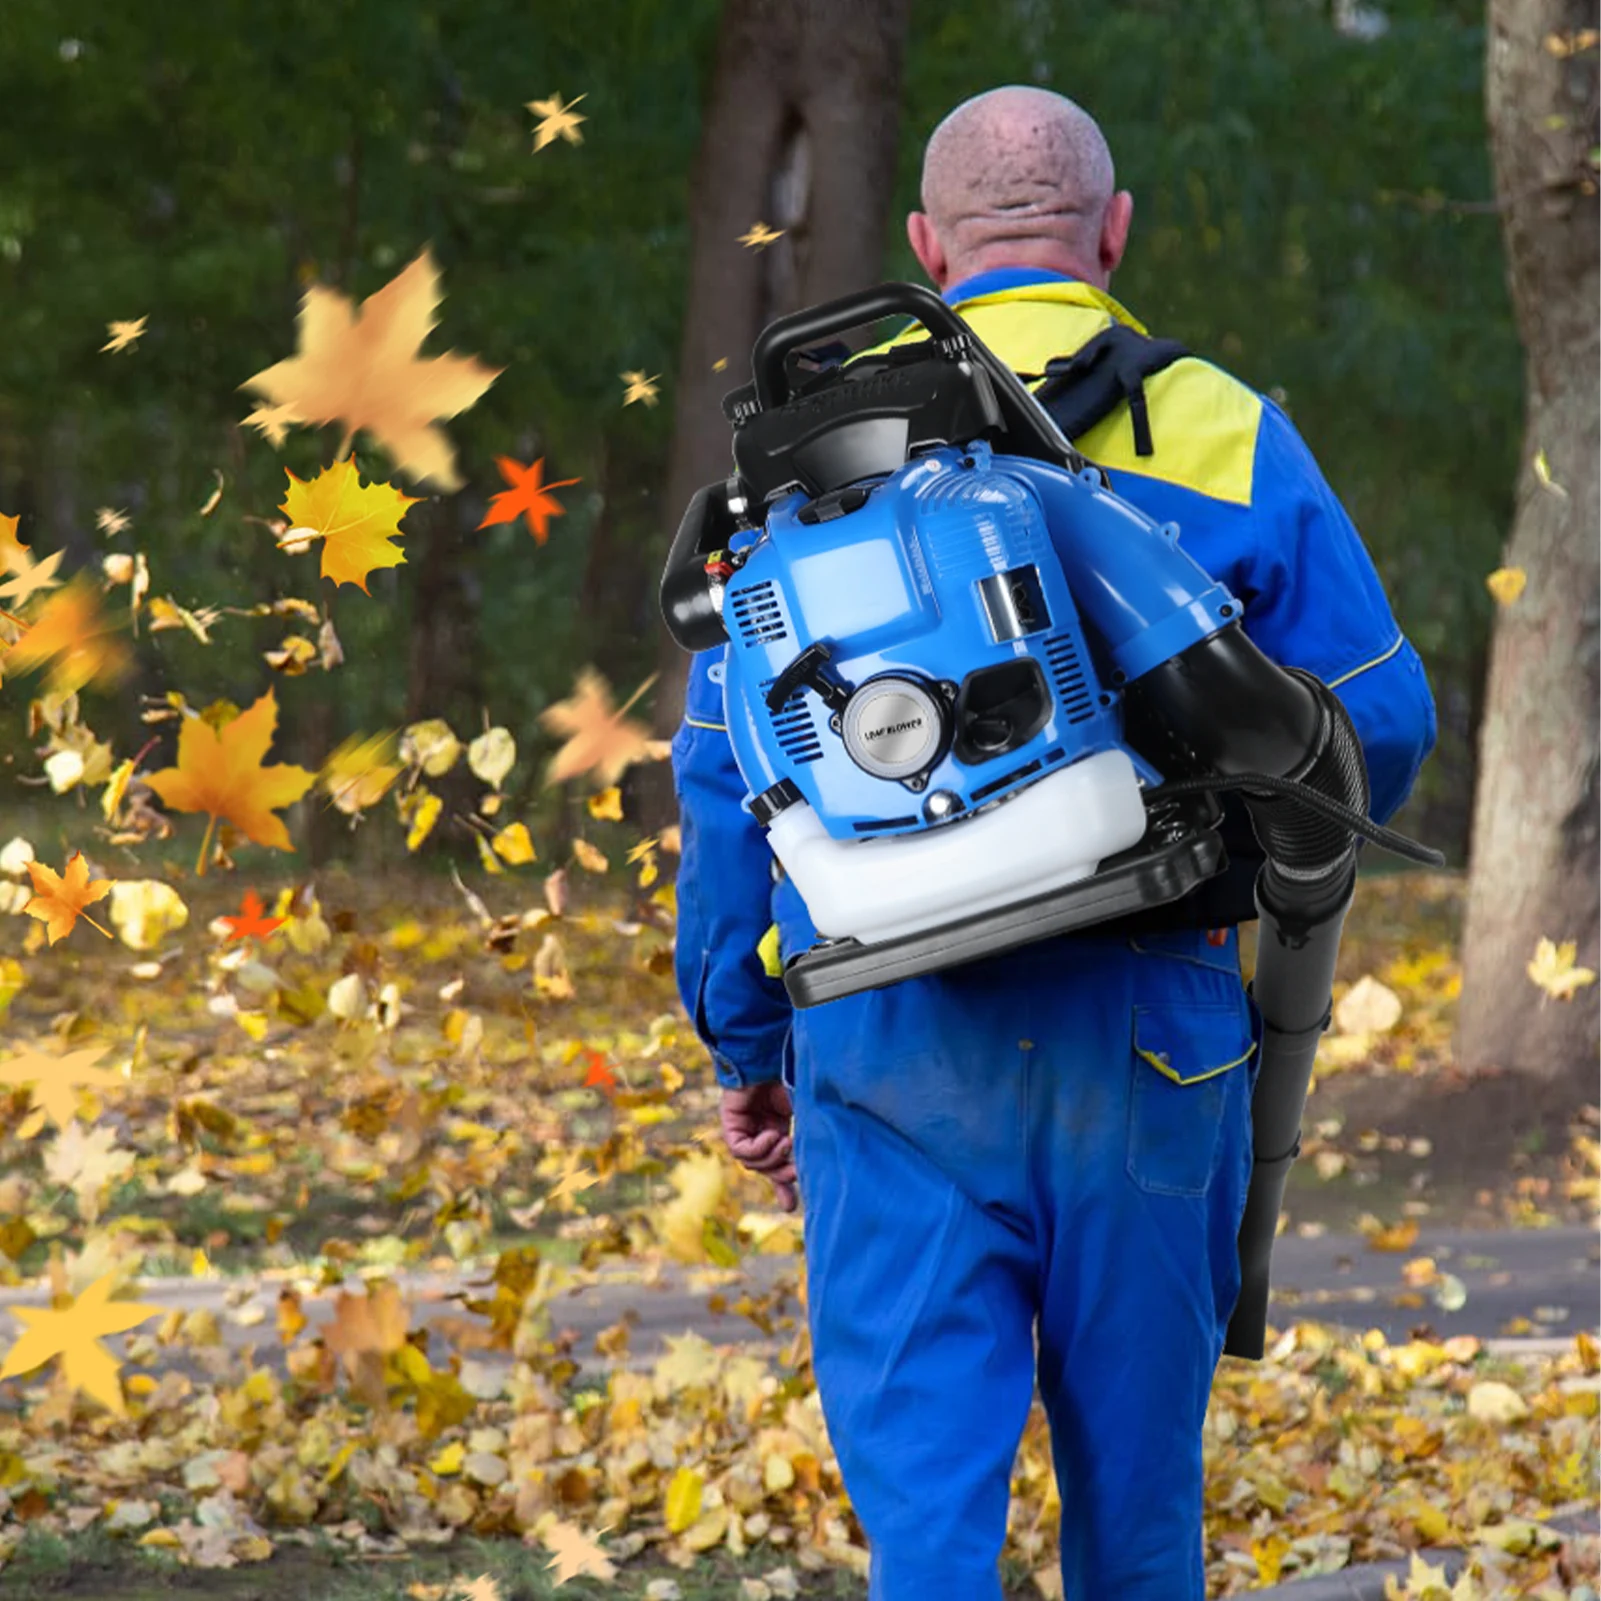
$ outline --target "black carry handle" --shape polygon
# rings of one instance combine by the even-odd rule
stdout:
[[[1064,465],[1073,472],[1083,472],[1089,465],[1015,373],[984,344],[942,298],[921,285],[889,281],[778,319],[764,328],[754,347],[752,361],[754,397],[761,412],[785,404],[791,395],[785,360],[794,349],[888,315],[908,315],[937,338],[963,340],[968,358],[989,377],[1001,413],[1007,449]]]
[[[777,319],[762,331],[753,349],[752,366],[756,398],[763,411],[785,403],[791,396],[784,362],[790,351],[888,315],[908,315],[930,332],[946,338],[968,333],[965,325],[952,308],[930,290],[914,284],[893,282],[878,285]]]

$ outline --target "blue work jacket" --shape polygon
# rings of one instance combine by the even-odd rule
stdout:
[[[1112,489],[1159,523],[1177,523],[1182,547],[1244,605],[1243,631],[1271,660],[1313,672],[1339,695],[1361,740],[1369,770],[1372,818],[1383,824],[1403,804],[1437,736],[1436,710],[1421,660],[1396,623],[1379,576],[1353,524],[1288,417],[1278,406],[1205,360],[1189,356],[1144,381],[1155,455],[1138,457],[1126,403],[1074,442],[1080,452],[1106,470]],[[671,749],[681,833],[675,975],[684,1005],[724,1087],[739,1087],[780,1077],[790,1057],[792,1028],[802,1016],[814,1056],[826,1056],[829,1027],[850,1027],[848,998],[796,1013],[780,978],[782,960],[809,948],[819,936],[790,880],[777,878],[765,830],[739,804],[747,792],[726,731],[721,691],[727,647],[696,653],[690,667],[683,720]],[[1069,356],[1115,320],[1147,332],[1109,293],[1041,268],[990,271],[945,290],[944,297],[988,346],[1034,388],[1052,356]],[[877,349],[926,336],[913,324]]]

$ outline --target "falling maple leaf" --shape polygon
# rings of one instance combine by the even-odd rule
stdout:
[[[548,1202],[575,1195],[599,1184],[602,1180],[593,1170],[584,1168],[573,1156],[564,1168],[557,1181],[545,1198]]]
[[[0,1083],[15,1086],[32,1085],[32,1107],[40,1120],[22,1137],[30,1139],[47,1115],[59,1130],[75,1118],[78,1092],[84,1088],[110,1088],[127,1082],[116,1069],[93,1066],[110,1048],[102,1045],[56,1055],[36,1050],[25,1050],[0,1064]]]
[[[99,1198],[107,1185],[126,1174],[134,1164],[134,1153],[116,1146],[116,1130],[105,1126],[88,1129],[75,1119],[65,1125],[45,1153],[43,1165],[46,1176],[54,1183],[71,1190],[75,1194],[83,1221],[92,1224],[98,1216]]]
[[[1535,957],[1527,965],[1528,976],[1550,997],[1570,1001],[1578,988],[1595,983],[1597,975],[1593,970],[1575,965],[1577,946],[1576,941],[1566,941],[1559,945],[1546,938],[1540,938]]]
[[[7,571],[18,571],[32,559],[29,550],[17,537],[17,530],[20,521],[19,517],[0,514],[0,569]]]
[[[142,336],[147,320],[147,315],[136,319],[108,322],[107,331],[110,336],[106,344],[99,348],[103,352],[114,352],[129,348]]]
[[[18,546],[18,561],[7,565],[17,574],[0,587],[0,598],[9,599],[15,606],[22,607],[36,592],[60,586],[60,581],[55,574],[64,555],[63,551],[52,552],[48,557],[35,562],[24,547]]]
[[[204,874],[211,832],[218,819],[224,819],[255,843],[293,852],[285,824],[272,813],[298,800],[315,781],[315,775],[294,764],[261,765],[276,728],[277,708],[274,692],[270,691],[218,730],[199,716],[187,716],[180,730],[177,765],[148,776],[144,781],[168,808],[184,812],[206,811],[211,815],[196,871]]]
[[[47,684],[52,693],[68,695],[92,683],[101,688],[112,688],[130,664],[127,651],[103,620],[97,592],[81,572],[51,596],[25,633],[6,650],[0,664],[6,673],[24,672],[47,663],[52,664]]]
[[[565,514],[563,509],[550,493],[553,489],[578,484],[578,479],[541,484],[543,457],[526,468],[511,458],[498,455],[496,464],[506,482],[514,487],[494,495],[479,528],[514,521],[520,514],[525,515],[530,529],[541,546],[547,541],[549,518]]]
[[[627,387],[623,404],[627,405],[641,400],[654,407],[657,398],[656,381],[660,379],[660,374],[647,377],[643,370],[622,372],[620,375]]]
[[[615,783],[626,768],[642,760],[657,759],[670,752],[670,742],[652,740],[647,726],[623,715],[658,676],[653,673],[621,709],[612,710],[609,685],[594,669],[586,667],[579,673],[574,696],[549,707],[538,717],[541,725],[569,736],[566,743],[551,761],[545,781],[547,786],[585,772],[596,771],[603,786]]]
[[[95,511],[97,530],[109,537],[114,536],[127,528],[130,521],[125,512],[102,506]]]
[[[581,94],[564,106],[559,92],[548,99],[528,101],[525,108],[542,119],[535,131],[536,141],[534,148],[536,154],[559,136],[576,145],[583,141],[577,125],[588,119],[582,114],[577,114],[572,110],[586,95]]]
[[[1525,589],[1527,572],[1521,568],[1499,568],[1486,577],[1486,586],[1499,604],[1507,606],[1516,601]]]
[[[105,879],[88,880],[88,862],[81,851],[77,851],[66,861],[64,874],[59,875],[42,863],[31,860],[25,864],[36,892],[23,908],[26,914],[45,923],[51,946],[68,934],[79,916],[109,938],[114,936],[89,917],[84,908],[110,894],[113,880]]]
[[[350,736],[328,757],[318,775],[318,781],[338,809],[349,815],[354,815],[377,804],[401,775],[403,768],[391,760],[394,754],[395,734],[389,731],[363,740],[359,734]]]
[[[263,904],[253,888],[245,892],[240,913],[220,916],[219,920],[230,927],[225,943],[247,937],[266,938],[286,920],[284,918],[263,918]]]
[[[291,403],[257,406],[242,422],[240,426],[252,426],[258,429],[274,448],[281,447],[290,426],[307,421]]]
[[[737,241],[749,248],[761,248],[781,237],[785,231],[772,229],[759,220]]]
[[[420,497],[405,497],[391,485],[379,482],[363,485],[355,466],[349,459],[335,462],[311,481],[302,481],[286,468],[289,490],[280,508],[291,524],[279,545],[303,542],[318,536],[324,540],[321,575],[337,583],[351,582],[368,594],[367,581],[372,569],[404,564],[405,554],[391,542],[402,534],[397,524]]]
[[[546,1546],[555,1554],[552,1561],[546,1564],[546,1571],[554,1570],[553,1588],[558,1588],[571,1578],[585,1576],[603,1580],[614,1579],[617,1570],[593,1537],[586,1536],[575,1526],[556,1520],[549,1525],[542,1536]],[[597,1531],[597,1535],[608,1532],[609,1526]]]
[[[116,1275],[109,1272],[83,1291],[70,1306],[59,1310],[13,1306],[7,1309],[26,1329],[10,1350],[0,1371],[0,1379],[26,1374],[59,1355],[67,1382],[99,1401],[122,1418],[128,1414],[117,1377],[119,1362],[97,1343],[102,1336],[124,1332],[154,1316],[167,1314],[169,1308],[142,1303],[108,1300]]]
[[[616,1089],[616,1078],[602,1054],[589,1048],[585,1053],[588,1063],[588,1070],[583,1087],[598,1087],[609,1094]]]
[[[423,359],[416,353],[435,325],[441,294],[438,271],[427,248],[400,273],[356,308],[349,296],[316,284],[305,293],[298,319],[299,347],[295,356],[261,371],[240,386],[295,409],[299,419],[320,425],[340,421],[350,436],[363,429],[393,455],[399,468],[415,478],[432,480],[448,491],[461,487],[449,438],[434,420],[453,417],[472,406],[501,373],[476,360],[452,354]]]

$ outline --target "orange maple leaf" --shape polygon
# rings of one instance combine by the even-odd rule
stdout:
[[[547,539],[549,518],[565,514],[563,509],[550,493],[553,489],[578,484],[578,479],[541,484],[543,457],[526,468],[511,458],[499,455],[495,462],[506,482],[514,487],[494,495],[479,528],[514,521],[519,514],[526,514],[528,524],[538,544],[543,545]]]
[[[6,674],[24,672],[47,663],[53,664],[47,685],[51,691],[65,696],[92,682],[101,688],[113,687],[130,664],[127,651],[102,620],[97,592],[80,573],[49,599],[23,635],[4,652],[2,665]]]
[[[263,918],[264,906],[256,892],[252,889],[245,892],[240,914],[223,915],[219,920],[228,925],[230,930],[225,943],[241,938],[250,937],[265,938],[283,923],[285,918]]]
[[[78,850],[66,861],[64,874],[59,875],[42,863],[32,860],[25,864],[34,884],[35,894],[23,908],[26,914],[46,923],[51,946],[70,932],[78,916],[110,938],[110,933],[89,917],[84,908],[109,894],[113,882],[108,879],[89,880],[87,859]]]
[[[410,1315],[394,1282],[386,1280],[370,1285],[366,1294],[358,1297],[342,1290],[337,1298],[333,1320],[321,1334],[326,1349],[341,1359],[351,1380],[354,1394],[380,1405],[384,1395],[383,1371],[385,1358],[404,1344]]]
[[[219,817],[225,819],[253,842],[286,851],[294,851],[284,824],[273,812],[298,800],[315,781],[315,774],[291,764],[261,765],[275,730],[278,709],[272,689],[218,730],[199,716],[188,716],[180,729],[177,766],[150,775],[143,780],[170,810],[211,813],[196,872],[203,876],[212,831]]]
[[[400,536],[399,521],[420,497],[406,497],[385,482],[362,485],[355,465],[347,459],[333,463],[313,480],[302,481],[286,468],[290,486],[280,508],[291,524],[279,546],[300,545],[314,536],[324,538],[321,574],[337,583],[352,582],[368,594],[367,579],[373,569],[403,564],[406,556],[390,542]]]
[[[571,698],[548,707],[538,718],[543,726],[571,736],[550,763],[545,782],[547,786],[584,772],[595,771],[603,787],[615,783],[626,768],[640,761],[670,755],[670,742],[653,740],[645,724],[623,717],[627,710],[650,686],[658,675],[652,674],[621,709],[612,710],[609,685],[593,668],[585,667],[578,675],[576,692]]]
[[[333,289],[313,285],[304,295],[298,319],[298,354],[259,372],[239,387],[256,391],[276,404],[275,416],[286,421],[341,422],[349,435],[365,429],[411,477],[434,480],[446,491],[461,487],[450,440],[433,420],[453,417],[471,407],[501,373],[476,360],[451,354],[423,359],[416,353],[435,326],[441,295],[438,270],[426,248],[404,270],[355,309],[352,299]]]
[[[599,1087],[609,1094],[616,1089],[616,1080],[603,1055],[592,1049],[587,1049],[585,1053],[589,1064],[584,1087]]]

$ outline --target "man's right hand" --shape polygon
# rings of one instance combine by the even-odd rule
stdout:
[[[796,1177],[790,1132],[792,1105],[788,1091],[781,1079],[741,1088],[723,1088],[720,1115],[724,1140],[732,1155],[745,1167],[768,1178],[784,1212],[797,1210]]]

